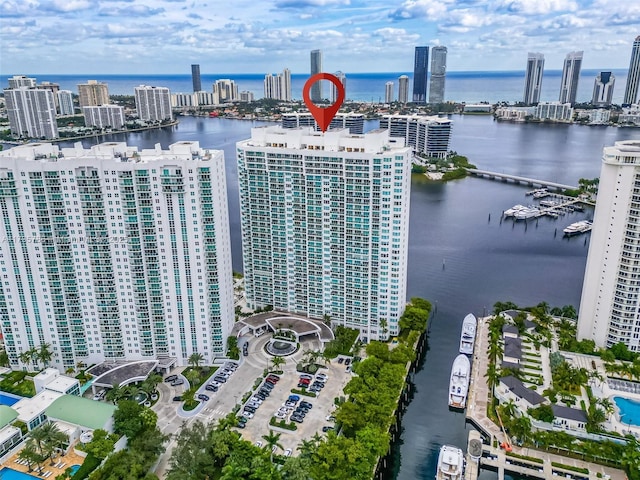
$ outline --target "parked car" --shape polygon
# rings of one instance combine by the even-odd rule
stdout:
[[[267,398],[266,396],[259,392],[257,392],[254,396],[263,401]]]
[[[244,410],[242,413],[243,417],[250,419],[254,417],[254,414],[248,411],[249,410]]]
[[[262,388],[267,388],[268,390],[272,390],[274,387],[274,385],[268,382],[264,382],[266,383],[262,384]]]
[[[292,415],[290,418],[290,420],[294,422],[301,423],[303,422],[303,418],[298,416]]]
[[[325,382],[328,380],[328,376],[325,374],[321,373],[316,375],[316,381],[320,381]]]
[[[172,382],[178,378],[178,375],[173,374],[168,376],[163,380],[168,383],[171,382]]]
[[[285,450],[284,455],[286,457],[287,457],[291,456],[292,452],[292,450],[293,449],[289,448]]]
[[[271,378],[267,377],[264,382],[273,385],[275,385],[277,382],[278,381]]]
[[[286,418],[287,414],[283,412],[277,411],[274,415],[275,418],[282,419]]]
[[[328,415],[325,420],[328,421],[334,421],[337,419],[332,415]]]
[[[222,376],[216,376],[215,378],[214,376],[214,381],[221,383],[226,383],[227,379],[226,377]]]
[[[309,380],[313,379],[313,376],[308,374],[306,374],[302,373],[304,374],[300,374],[300,378],[304,378]]]
[[[182,401],[182,397],[180,396],[174,396],[173,399],[174,402],[178,402]]]
[[[237,428],[244,429],[246,426],[246,424],[244,423],[238,422],[236,426]]]
[[[300,402],[300,405],[306,407],[311,408],[314,406],[311,403],[304,400]]]
[[[297,395],[291,395],[288,397],[288,401],[291,401],[297,403],[300,399],[301,398]]]
[[[336,429],[332,426],[323,426],[322,429],[322,431],[326,433],[327,432],[331,430],[335,430]]]
[[[252,396],[250,400],[255,403],[260,404],[262,404],[263,400],[256,396]]]
[[[308,384],[300,383],[297,386],[297,387],[302,389],[303,388],[305,389],[309,387],[309,385]]]
[[[299,383],[303,383],[308,384],[312,381],[311,380],[306,378],[300,378]]]
[[[349,365],[351,363],[351,359],[349,358],[347,358],[344,363],[346,364],[344,365]]]
[[[169,385],[174,386],[178,386],[184,384],[184,380],[179,378],[175,380]]]
[[[312,385],[313,387],[317,387],[321,389],[325,387],[324,383],[319,382],[315,382]]]
[[[262,441],[258,441],[254,444],[256,447],[260,447],[258,448],[262,447],[263,444]]]
[[[248,351],[249,350],[245,349],[243,351],[243,356],[248,356]]]
[[[199,393],[197,397],[199,400],[206,401],[204,402],[209,401],[210,398],[206,395],[201,393],[200,395]]]
[[[261,389],[260,388],[259,393],[261,393],[265,396],[268,397],[270,394],[269,390],[265,389]]]
[[[296,406],[296,402],[291,401],[287,401],[286,403],[285,401],[285,406],[290,407],[294,407]]]
[[[348,367],[347,365],[346,372],[349,373],[353,370],[352,369],[350,364]]]
[[[297,410],[293,412],[294,415],[300,417],[300,418],[304,418],[306,416],[306,412],[305,411]]]
[[[239,423],[244,423],[246,424],[248,420],[246,417],[242,416],[238,417],[237,419]]]
[[[338,360],[338,364],[342,364],[344,362],[344,358],[340,357]]]
[[[219,388],[213,385],[209,384],[207,385],[206,385],[205,389],[209,391],[216,392],[218,389]]]
[[[244,410],[249,412],[251,413],[255,413],[257,409],[253,407],[246,405],[244,408]]]
[[[234,370],[237,369],[238,366],[239,365],[233,362],[227,362],[224,364],[224,368],[229,368]]]
[[[308,389],[309,392],[318,393],[322,390],[319,387],[313,386]]]
[[[278,375],[274,374],[269,374],[271,375],[268,375],[267,379],[271,379],[276,381],[276,382],[280,380],[280,377]]]

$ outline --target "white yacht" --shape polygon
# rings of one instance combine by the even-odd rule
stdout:
[[[592,229],[592,222],[588,220],[584,220],[582,221],[576,222],[570,225],[563,230],[565,236],[570,236],[588,232]]]
[[[511,208],[504,211],[504,216],[507,217],[513,216],[518,212],[523,209],[524,209],[528,208],[522,205],[518,204],[516,205],[515,205]]]
[[[537,216],[540,214],[540,210],[536,207],[526,207],[514,213],[514,218],[517,222],[517,220],[526,220]]]
[[[470,377],[470,362],[468,356],[461,354],[456,357],[453,363],[450,380],[449,395],[448,403],[451,408],[464,409],[466,405],[466,402]]]
[[[476,317],[470,313],[464,318],[462,328],[461,334],[459,351],[460,353],[469,355],[473,354],[474,345],[477,323]]]
[[[435,478],[437,480],[463,480],[464,460],[464,456],[462,450],[454,446],[448,445],[443,445],[440,450],[438,459],[437,470]]]

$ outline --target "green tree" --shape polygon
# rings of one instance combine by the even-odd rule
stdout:
[[[530,409],[528,411],[529,415],[535,419],[543,422],[552,423],[555,418],[552,407],[546,404],[543,404],[536,408]]]
[[[280,433],[276,433],[270,430],[268,434],[261,437],[265,440],[265,448],[270,451],[270,460],[273,461],[273,454],[275,450],[275,447],[283,449],[282,445],[279,442],[281,435]]]
[[[532,427],[530,419],[526,416],[521,416],[513,420],[510,425],[510,433],[514,436],[518,438],[522,443],[526,443],[529,439],[531,437]]]
[[[9,356],[6,351],[6,350],[3,349],[0,353],[0,366],[3,367],[9,367],[10,365],[10,360]]]
[[[118,403],[118,407],[114,414],[114,432],[126,436],[130,439],[133,438],[142,431],[145,426],[141,415],[144,409],[144,408],[136,402],[131,400],[122,400]]]
[[[24,448],[18,453],[18,458],[27,462],[28,470],[30,473],[33,469],[33,464],[40,464],[44,460],[34,440],[30,439],[26,443]]]
[[[37,353],[37,357],[38,361],[43,363],[45,368],[47,368],[49,364],[53,357],[53,353],[51,349],[51,345],[47,343],[44,343],[39,346]]]
[[[200,364],[200,363],[204,362],[204,357],[201,353],[195,352],[188,357],[188,363],[194,367],[194,368],[198,368]]]
[[[429,312],[421,308],[412,306],[408,306],[405,310],[399,321],[399,326],[401,330],[413,330],[421,332],[426,331]]]
[[[159,374],[153,373],[146,379],[140,384],[140,389],[149,395],[156,391],[157,386],[162,382],[162,378]]]
[[[116,384],[114,384],[107,392],[105,398],[115,404],[117,404],[119,400],[123,399],[125,392],[123,388]]]
[[[274,370],[279,370],[279,367],[287,362],[286,361],[284,358],[278,356],[274,356],[271,360],[272,365]]]
[[[113,450],[117,437],[108,433],[108,432],[102,429],[96,429],[93,433],[93,439],[83,447],[84,451],[101,460],[107,457]]]

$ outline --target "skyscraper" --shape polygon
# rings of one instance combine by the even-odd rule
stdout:
[[[405,104],[408,102],[409,94],[409,77],[406,75],[401,75],[398,79],[399,88],[398,93],[398,102]]]
[[[78,84],[79,102],[80,107],[87,106],[94,106],[106,104],[110,104],[108,87],[106,83],[98,82],[95,80],[88,80],[87,84]]]
[[[19,360],[19,353],[47,342],[53,351],[52,364],[63,371],[81,361],[86,364],[118,360],[124,361],[172,357],[185,366],[191,353],[201,353],[208,363],[225,352],[226,340],[233,325],[233,289],[224,159],[222,151],[201,149],[196,141],[180,141],[167,149],[142,149],[113,141],[85,149],[81,147],[63,148],[47,143],[31,144],[0,152],[0,238],[0,266],[6,274],[0,294],[0,324],[12,367],[27,366]]]
[[[636,140],[618,141],[613,146],[604,148],[600,179],[585,273],[578,320],[578,339],[591,339],[600,347],[609,347],[622,341],[633,352],[640,352],[640,298],[638,294],[640,283],[637,273],[640,269],[640,240],[637,234],[640,222],[640,142]]]
[[[429,94],[429,103],[440,103],[444,102],[445,86],[446,67],[447,47],[443,46],[436,46],[431,49],[431,53],[432,57],[431,62],[431,68]]]
[[[421,46],[415,47],[414,62],[413,94],[412,101],[415,103],[426,103],[427,97],[427,79],[429,63],[429,46]]]
[[[592,99],[592,103],[594,106],[607,107],[611,105],[612,101],[613,93],[615,82],[615,76],[610,72],[600,72],[600,74],[596,76],[594,83],[594,87]]]
[[[56,118],[56,108],[53,93],[49,90],[36,88],[20,87],[5,89],[4,91],[7,113],[12,134],[19,137],[52,139],[58,137],[58,132]]]
[[[124,107],[117,105],[102,105],[96,106],[83,107],[82,109],[85,119],[85,126],[92,127],[118,129],[122,129],[125,123]]]
[[[333,74],[340,80],[340,81],[345,91],[345,100],[346,98],[346,89],[347,79],[345,74],[341,71],[338,71]],[[336,86],[335,86],[332,82],[330,86],[331,93],[330,97],[330,101],[332,104],[336,102],[338,95]]]
[[[322,72],[322,50],[312,50],[310,56],[310,77],[316,74]],[[323,98],[322,80],[314,83],[311,87],[310,92],[310,97],[312,102],[317,103],[321,102]]]
[[[571,105],[575,104],[583,55],[583,51],[575,51],[567,54],[565,58],[561,82],[559,101],[561,103],[570,103]]]
[[[385,83],[385,103],[392,103],[394,100],[394,83],[390,81]]]
[[[637,36],[633,44],[627,80],[623,102],[623,104],[635,104],[638,98],[638,92],[640,84],[640,36]]]
[[[229,79],[220,79],[215,81],[213,85],[213,90],[214,96],[218,96],[218,103],[227,103],[237,101],[239,101],[238,86],[233,80]]]
[[[193,92],[198,92],[202,91],[201,79],[200,70],[200,65],[198,64],[192,64],[191,66],[192,76]]]
[[[525,80],[524,95],[523,102],[527,105],[537,104],[540,100],[541,87],[544,68],[544,55],[541,53],[533,53],[529,52],[528,56]]]
[[[445,158],[449,151],[452,123],[451,119],[435,116],[413,115],[403,115],[395,114],[393,115],[384,115],[380,120],[380,128],[388,130],[391,137],[403,138],[405,141],[405,145],[413,147],[415,152],[424,154],[430,157],[441,158]]]
[[[160,122],[164,120],[173,120],[171,105],[171,96],[168,87],[160,87],[140,85],[134,88],[136,109],[140,119],[147,121],[156,121]]]
[[[264,84],[264,98],[281,100],[284,101],[291,101],[291,75],[290,70],[285,68],[282,73],[276,75],[268,74],[265,75]]]
[[[60,90],[56,93],[58,101],[59,114],[65,116],[70,115],[74,115],[75,111],[73,100],[73,93],[69,90]]]
[[[9,88],[32,87],[36,87],[36,78],[29,77],[22,75],[15,75],[8,79]]]
[[[271,305],[276,309],[304,314],[316,320],[328,315],[333,323],[359,329],[366,339],[386,338],[379,323],[383,318],[388,323],[388,334],[395,335],[399,332],[398,322],[406,301],[406,289],[411,151],[401,140],[390,139],[386,130],[377,130],[356,137],[345,130],[328,131],[322,135],[308,127],[285,129],[278,127],[252,128],[251,138],[237,143],[244,270],[247,302],[252,307]]]

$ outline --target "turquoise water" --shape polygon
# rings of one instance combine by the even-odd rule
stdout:
[[[80,470],[81,465],[73,465],[70,467],[71,469],[72,474],[74,474],[76,473],[79,468]]]
[[[5,467],[0,470],[0,480],[32,480],[35,478],[40,478],[24,473]]]
[[[621,423],[628,424],[636,426],[640,426],[640,402],[621,397],[614,397],[614,401],[620,411]]]

